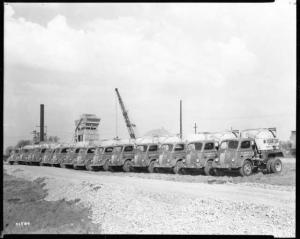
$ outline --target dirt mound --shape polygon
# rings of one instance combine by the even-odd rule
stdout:
[[[43,178],[38,178],[31,182],[5,174],[4,175],[4,234],[17,233],[88,233],[95,232],[100,233],[97,226],[91,222],[88,217],[90,213],[88,209],[80,205],[80,199],[76,199],[67,201],[63,199],[55,201],[45,201],[44,198],[48,195],[47,190],[44,189],[45,184]]]

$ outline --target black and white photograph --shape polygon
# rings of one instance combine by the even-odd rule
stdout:
[[[296,238],[296,99],[297,95],[296,64],[296,0],[277,0],[262,3],[182,2],[127,2],[64,2],[3,2],[3,224],[2,235],[33,234],[163,235],[202,235],[265,236]]]

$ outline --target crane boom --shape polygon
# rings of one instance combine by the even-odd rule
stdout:
[[[126,110],[124,104],[117,88],[115,88],[116,93],[120,104],[121,108],[125,121],[129,134],[131,139],[136,139],[136,138],[133,127],[135,126],[130,122],[127,111]]]

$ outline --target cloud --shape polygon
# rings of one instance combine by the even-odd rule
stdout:
[[[139,125],[141,133],[162,126],[173,132],[177,131],[178,102],[180,98],[184,100],[185,112],[185,128],[190,127],[198,118],[212,118],[260,114],[266,111],[270,114],[285,110],[287,105],[294,105],[295,93],[287,95],[284,102],[272,96],[293,90],[295,62],[292,57],[295,49],[293,15],[289,16],[290,10],[286,6],[272,7],[265,5],[261,8],[253,5],[191,4],[137,4],[124,7],[122,4],[97,5],[101,11],[92,10],[92,5],[53,6],[43,5],[43,13],[50,11],[53,16],[43,24],[28,17],[24,18],[16,4],[6,4],[5,9],[4,35],[5,91],[6,123],[12,118],[17,120],[30,112],[30,105],[44,102],[53,111],[60,111],[62,126],[52,116],[49,128],[56,129],[61,127],[73,131],[73,120],[81,113],[98,112],[103,119],[102,130],[105,138],[113,136],[115,103],[114,87],[118,87],[134,122]],[[203,130],[217,128],[221,130],[230,123],[220,121],[202,124]],[[22,108],[19,113],[12,112],[7,102],[13,102],[14,106]],[[32,128],[32,118],[27,120],[26,133]],[[36,19],[43,18],[38,10]],[[68,116],[63,116],[63,108]],[[127,135],[125,126],[123,136]],[[283,83],[289,78],[289,83]]]

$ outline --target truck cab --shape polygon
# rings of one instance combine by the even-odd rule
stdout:
[[[12,165],[14,164],[14,163],[17,159],[20,152],[20,150],[18,149],[13,149],[10,154],[10,155],[8,159],[8,163]]]
[[[96,147],[95,152],[91,161],[91,162],[90,166],[91,170],[99,170],[103,165],[104,164],[103,159],[105,147],[101,146],[97,146],[99,147]]]
[[[114,147],[111,145],[106,145],[108,146],[98,147],[93,158],[91,166],[94,169],[98,169],[102,167],[105,171],[109,171],[110,169],[110,165],[109,167],[110,162],[113,152]]]
[[[63,157],[60,163],[60,167],[65,168],[73,168],[73,160],[76,148],[74,146],[70,146],[70,148],[69,148],[67,153],[65,157]]]
[[[184,166],[186,155],[186,147],[185,143],[181,142],[172,142],[168,143],[163,143],[159,151],[159,159],[155,162],[154,167],[155,171],[156,171],[160,168],[171,169],[176,174],[177,174],[181,173]]]
[[[112,169],[115,167],[122,167],[123,171],[128,172],[130,172],[132,166],[132,162],[134,158],[134,144],[122,144],[114,146],[112,155],[109,163],[109,167]]]
[[[41,160],[46,150],[46,148],[44,147],[38,147],[40,148],[35,148],[32,153],[30,159],[30,163],[36,165],[40,165]]]
[[[72,154],[72,158],[73,166],[74,169],[84,168],[85,166],[84,162],[85,158],[85,154],[86,154],[87,147],[79,147],[75,149],[74,154]]]
[[[68,147],[64,146],[60,146],[62,147],[57,148],[54,153],[52,157],[52,158],[51,162],[52,166],[60,167],[61,162],[62,162],[69,152],[71,147],[67,146]]]
[[[84,152],[83,155],[83,162],[85,169],[90,170],[92,170],[92,167],[90,166],[92,163],[93,158],[95,154],[96,148],[97,147],[87,147]],[[77,166],[77,164],[73,164],[76,166]]]
[[[136,169],[137,168],[147,168],[147,169],[149,173],[153,173],[154,171],[154,165],[157,160],[158,160],[159,156],[159,145],[156,143],[148,143],[144,144],[140,144],[136,145],[134,159],[131,166]]]
[[[55,151],[55,149],[53,148],[48,148],[44,151],[46,152],[44,153],[41,160],[40,165],[45,166],[49,166],[51,164],[51,160],[53,155]]]
[[[200,140],[198,141],[193,141],[188,143],[187,146],[187,151],[186,160],[184,164],[184,168],[187,169],[200,169],[204,170],[205,175],[213,175],[212,164],[213,160],[218,156],[216,146],[216,142],[213,140]]]
[[[263,150],[259,150],[256,139],[248,137],[247,138],[229,139],[223,140],[220,145],[218,153],[218,157],[214,160],[212,166],[215,170],[216,174],[220,175],[224,171],[228,170],[239,171],[241,176],[248,176],[259,169],[263,170],[266,169],[270,173],[277,173],[281,172],[282,168],[282,162],[278,157],[284,156],[282,154],[278,153],[278,149],[272,145],[273,150],[267,150],[267,152]],[[268,145],[270,142],[265,141]],[[273,142],[276,143],[276,141]]]

